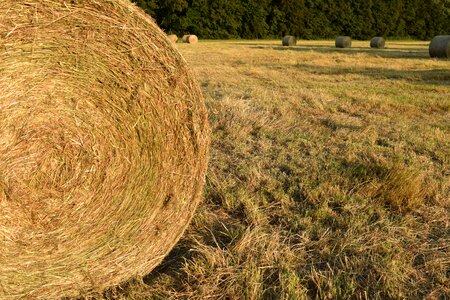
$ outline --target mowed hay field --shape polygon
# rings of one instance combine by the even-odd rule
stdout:
[[[450,295],[450,221],[450,61],[429,59],[427,42],[388,41],[386,50],[371,50],[368,42],[353,41],[353,49],[336,49],[333,41],[299,41],[296,47],[281,47],[281,41],[202,41],[195,45],[176,45],[199,78],[207,103],[213,135],[210,163],[204,200],[184,238],[158,268],[141,281],[133,281],[103,295],[110,298],[142,299],[444,299]]]

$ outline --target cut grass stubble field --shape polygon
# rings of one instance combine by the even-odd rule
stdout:
[[[332,41],[301,41],[296,47],[282,48],[278,41],[207,41],[194,45],[177,45],[198,77],[206,99],[213,133],[211,154],[205,198],[184,238],[160,266],[142,281],[134,281],[107,293],[106,297],[134,299],[349,299],[440,299],[449,295],[450,195],[450,61],[429,59],[427,42],[390,42],[385,50],[370,50],[367,42],[354,42],[352,49],[335,49]]]

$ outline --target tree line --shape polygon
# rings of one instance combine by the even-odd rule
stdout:
[[[450,0],[133,0],[157,21],[160,26],[168,33],[183,34],[195,34],[204,39],[218,39],[241,38],[247,39],[272,38],[287,35],[293,35],[303,39],[312,39],[333,38],[338,35],[349,35],[356,39],[368,39],[374,36],[427,39],[439,34],[450,34]]]

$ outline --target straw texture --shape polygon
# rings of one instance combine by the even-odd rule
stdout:
[[[352,44],[352,40],[351,37],[345,36],[340,36],[336,38],[336,40],[335,44],[337,48],[351,48]]]
[[[435,58],[450,58],[450,35],[441,35],[439,36],[435,36],[432,40],[429,47],[429,51],[430,57]]]
[[[88,296],[136,276],[148,274],[163,258],[182,235],[200,200],[206,170],[209,138],[206,110],[200,90],[184,60],[152,20],[127,0],[88,0],[66,1],[40,0],[2,0],[0,4],[0,289],[0,299],[53,299],[65,296]]]

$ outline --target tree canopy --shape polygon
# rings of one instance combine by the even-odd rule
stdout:
[[[237,38],[266,38],[292,35],[306,39],[332,38],[338,35],[349,35],[356,39],[367,39],[374,36],[397,37],[408,37],[422,39],[428,39],[439,34],[450,34],[450,0],[133,0],[149,14],[155,18],[158,23],[166,32],[181,34],[193,33],[202,38],[218,39]]]

